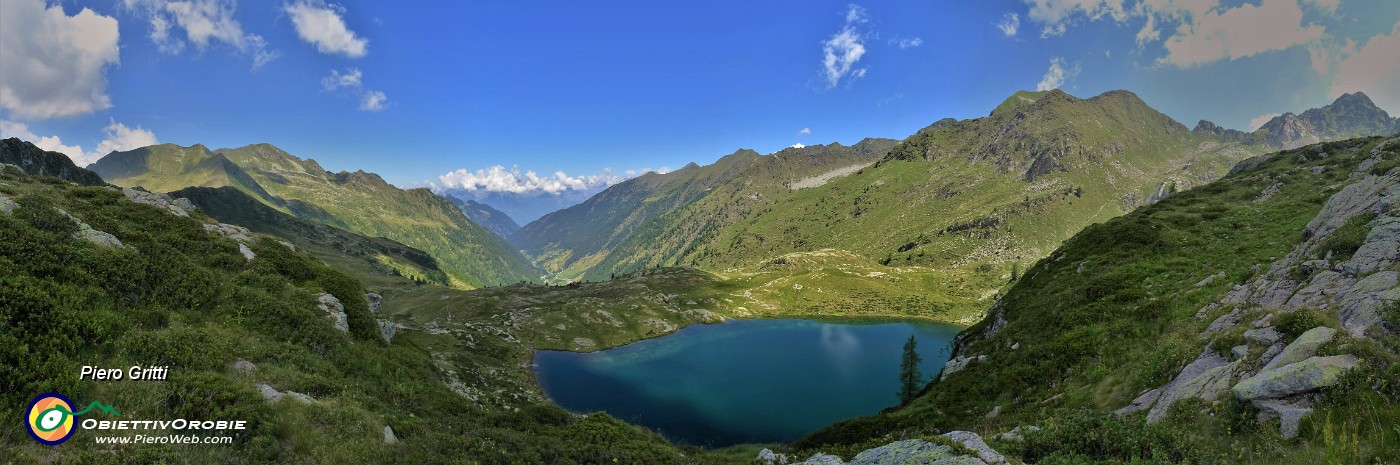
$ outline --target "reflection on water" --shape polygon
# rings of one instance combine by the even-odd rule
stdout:
[[[564,407],[577,412],[605,411],[623,420],[650,427],[678,442],[710,446],[721,446],[744,442],[789,441],[840,419],[871,414],[896,403],[898,364],[903,343],[912,334],[918,337],[924,375],[930,378],[947,359],[947,349],[958,327],[920,323],[833,323],[804,320],[741,320],[722,324],[689,326],[672,335],[589,354],[548,351],[536,351],[536,375],[547,396]]]

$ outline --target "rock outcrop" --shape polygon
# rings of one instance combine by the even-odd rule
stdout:
[[[74,237],[102,246],[119,249],[128,248],[117,238],[111,234],[101,231],[95,229],[86,223],[62,209],[55,209],[59,212],[71,220],[78,226],[78,230],[73,233]]]
[[[6,214],[10,214],[17,206],[16,202],[15,202],[7,196],[0,194],[0,213]]]
[[[947,444],[923,439],[911,439],[896,441],[859,452],[848,462],[844,462],[837,456],[821,453],[815,454],[804,461],[794,463],[793,465],[979,465],[997,465],[1009,463],[1004,456],[989,446],[975,433],[964,431],[954,431],[942,435],[940,441],[945,439],[962,445],[970,454]],[[756,458],[757,462],[766,465],[778,465],[787,463],[787,455],[775,453],[769,449],[763,449]],[[1026,427],[1026,431],[1037,431],[1036,427]],[[1023,430],[1018,428],[1012,432]]]
[[[383,299],[382,296],[376,293],[367,293],[365,295],[368,305],[369,312],[373,313],[377,313],[381,311],[382,303]]]
[[[129,199],[134,202],[150,205],[165,209],[175,216],[188,217],[189,213],[197,209],[191,201],[185,198],[172,199],[169,195],[149,192],[142,190],[130,188],[123,188],[122,193]]]
[[[1236,384],[1232,389],[1236,397],[1244,400],[1267,399],[1275,399],[1313,391],[1337,384],[1345,373],[1357,367],[1357,358],[1351,355],[1339,355],[1324,357],[1313,357],[1294,363],[1261,372]]]
[[[348,320],[343,305],[334,295],[323,293],[316,296],[319,308],[327,313],[328,318],[332,320],[335,328],[343,332],[348,333]]]

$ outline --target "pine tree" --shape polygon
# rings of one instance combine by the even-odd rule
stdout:
[[[904,345],[899,377],[900,385],[899,397],[902,404],[906,404],[913,400],[920,388],[920,383],[922,376],[918,369],[921,359],[916,350],[918,343],[912,334]]]

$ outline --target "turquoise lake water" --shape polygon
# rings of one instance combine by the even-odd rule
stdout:
[[[593,353],[535,351],[535,372],[544,392],[556,403],[574,412],[604,411],[617,418],[652,429],[679,443],[716,447],[748,442],[788,442],[839,420],[872,414],[898,403],[898,373],[903,343],[911,334],[916,336],[924,378],[932,378],[947,360],[952,339],[960,327],[918,322],[831,322],[785,319],[781,320],[740,320],[711,325],[693,325],[666,336]]]

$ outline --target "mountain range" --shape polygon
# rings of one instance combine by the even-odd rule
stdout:
[[[471,288],[539,279],[534,269],[498,236],[471,221],[456,205],[424,188],[403,190],[389,184],[377,175],[360,171],[331,173],[312,160],[298,158],[266,143],[237,148],[212,150],[198,144],[188,147],[165,144],[109,154],[90,166],[91,170],[115,185],[167,192],[190,187],[231,187],[264,204],[295,217],[315,221],[373,237],[383,236],[420,249],[434,256],[454,287]]]

